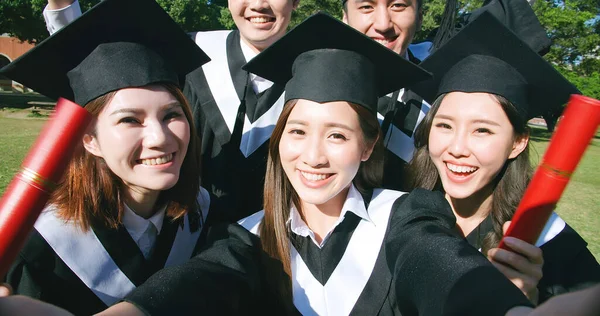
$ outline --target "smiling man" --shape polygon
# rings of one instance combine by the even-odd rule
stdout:
[[[416,32],[420,29],[423,19],[423,0],[342,0],[343,8],[343,21],[357,30],[411,61],[418,64],[426,55],[430,46],[425,43],[425,49],[419,47],[419,53],[416,57],[411,50],[410,45]],[[383,186],[387,188],[405,191],[409,189],[406,180],[405,166],[412,158],[414,150],[413,135],[418,125],[429,110],[430,105],[413,92],[403,88],[378,99],[378,118],[381,124],[384,135],[384,144],[386,148]],[[452,0],[447,2],[448,7],[456,4]]]
[[[209,55],[211,61],[187,76],[184,91],[194,110],[196,128],[202,139],[202,184],[211,194],[211,214],[217,220],[235,221],[262,209],[262,192],[264,175],[266,170],[267,148],[271,133],[283,106],[283,87],[242,70],[241,66],[284,35],[290,22],[292,12],[301,0],[228,0],[228,7],[238,30],[211,31],[190,33],[195,42]],[[77,0],[49,0],[43,16],[51,34],[82,14]]]

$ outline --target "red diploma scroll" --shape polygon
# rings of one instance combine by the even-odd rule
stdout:
[[[562,119],[550,141],[549,146],[541,162],[525,192],[505,236],[512,236],[533,244],[537,241],[546,223],[551,215],[571,176],[600,124],[600,101],[591,98],[578,95],[572,95],[566,108]],[[499,248],[509,249],[501,239]]]
[[[92,117],[85,109],[70,101],[60,98],[57,103],[54,115],[45,125],[26,157],[19,172],[14,176],[0,200],[0,277],[4,276],[20,250],[32,229],[37,218],[47,202],[51,193],[64,173],[73,153],[75,146],[80,143],[84,133]]]

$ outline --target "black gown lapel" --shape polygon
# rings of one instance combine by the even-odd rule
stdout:
[[[171,219],[165,216],[160,234],[157,237],[152,255],[150,257],[147,261],[148,274],[153,274],[164,267],[167,259],[172,249],[176,246],[174,243],[182,218],[174,221]],[[189,226],[185,226],[185,229],[189,229]],[[190,245],[191,248],[194,245]]]
[[[291,238],[292,243],[315,278],[324,286],[340,261],[356,228],[360,221],[360,217],[351,212],[347,212],[344,219],[334,230],[324,246],[320,248],[313,243],[310,237],[299,236],[292,233]]]
[[[226,47],[227,59],[230,73],[233,83],[235,89],[239,99],[242,100],[244,93],[244,89],[246,85],[247,76],[247,72],[242,70],[242,66],[246,63],[246,61],[241,48],[239,31],[233,31],[227,36],[226,43]]]
[[[154,252],[148,260],[144,257],[141,251],[122,224],[117,230],[107,228],[102,225],[98,225],[92,224],[92,229],[112,259],[119,268],[130,280],[135,286],[139,286],[151,275],[163,266],[168,256],[176,231],[176,224],[171,222],[165,217],[161,232],[157,238]]]
[[[387,298],[390,291],[393,276],[388,266],[385,251],[385,247],[381,247],[379,254],[371,275],[369,279],[350,314],[351,315],[365,315],[380,314],[374,312],[381,310]]]

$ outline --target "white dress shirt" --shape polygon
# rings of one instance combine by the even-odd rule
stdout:
[[[135,213],[126,205],[125,205],[123,217],[123,223],[126,229],[132,238],[136,243],[144,255],[146,259],[151,255],[156,239],[161,230],[166,210],[166,206],[165,206],[148,219],[143,218]]]
[[[321,243],[318,243],[313,232],[302,219],[300,214],[295,206],[292,206],[290,210],[290,217],[287,222],[290,227],[291,232],[297,235],[305,237],[310,237],[314,244],[321,248],[322,248],[336,227],[344,220],[345,214],[349,211],[355,214],[362,219],[372,223],[364,204],[364,200],[354,185],[351,185],[347,196],[338,219],[324,237]]]
[[[250,74],[250,78],[253,89],[257,95],[258,94],[261,93],[269,88],[274,84],[270,81],[251,73]],[[254,58],[258,54],[252,50],[241,38],[240,43],[243,55],[246,61],[247,62]]]

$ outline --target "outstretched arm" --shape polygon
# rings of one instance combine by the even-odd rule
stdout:
[[[48,4],[44,10],[43,14],[47,29],[50,34],[51,35],[62,28],[70,23],[77,18],[82,15],[81,9],[77,0],[48,0]]]
[[[408,195],[400,198],[394,205],[386,247],[388,264],[394,276],[394,285],[401,312],[416,313],[423,315],[508,315],[513,315],[516,311],[527,312],[532,305],[523,294],[478,251],[467,243],[455,230],[455,219],[449,205],[441,193],[417,189]]]

